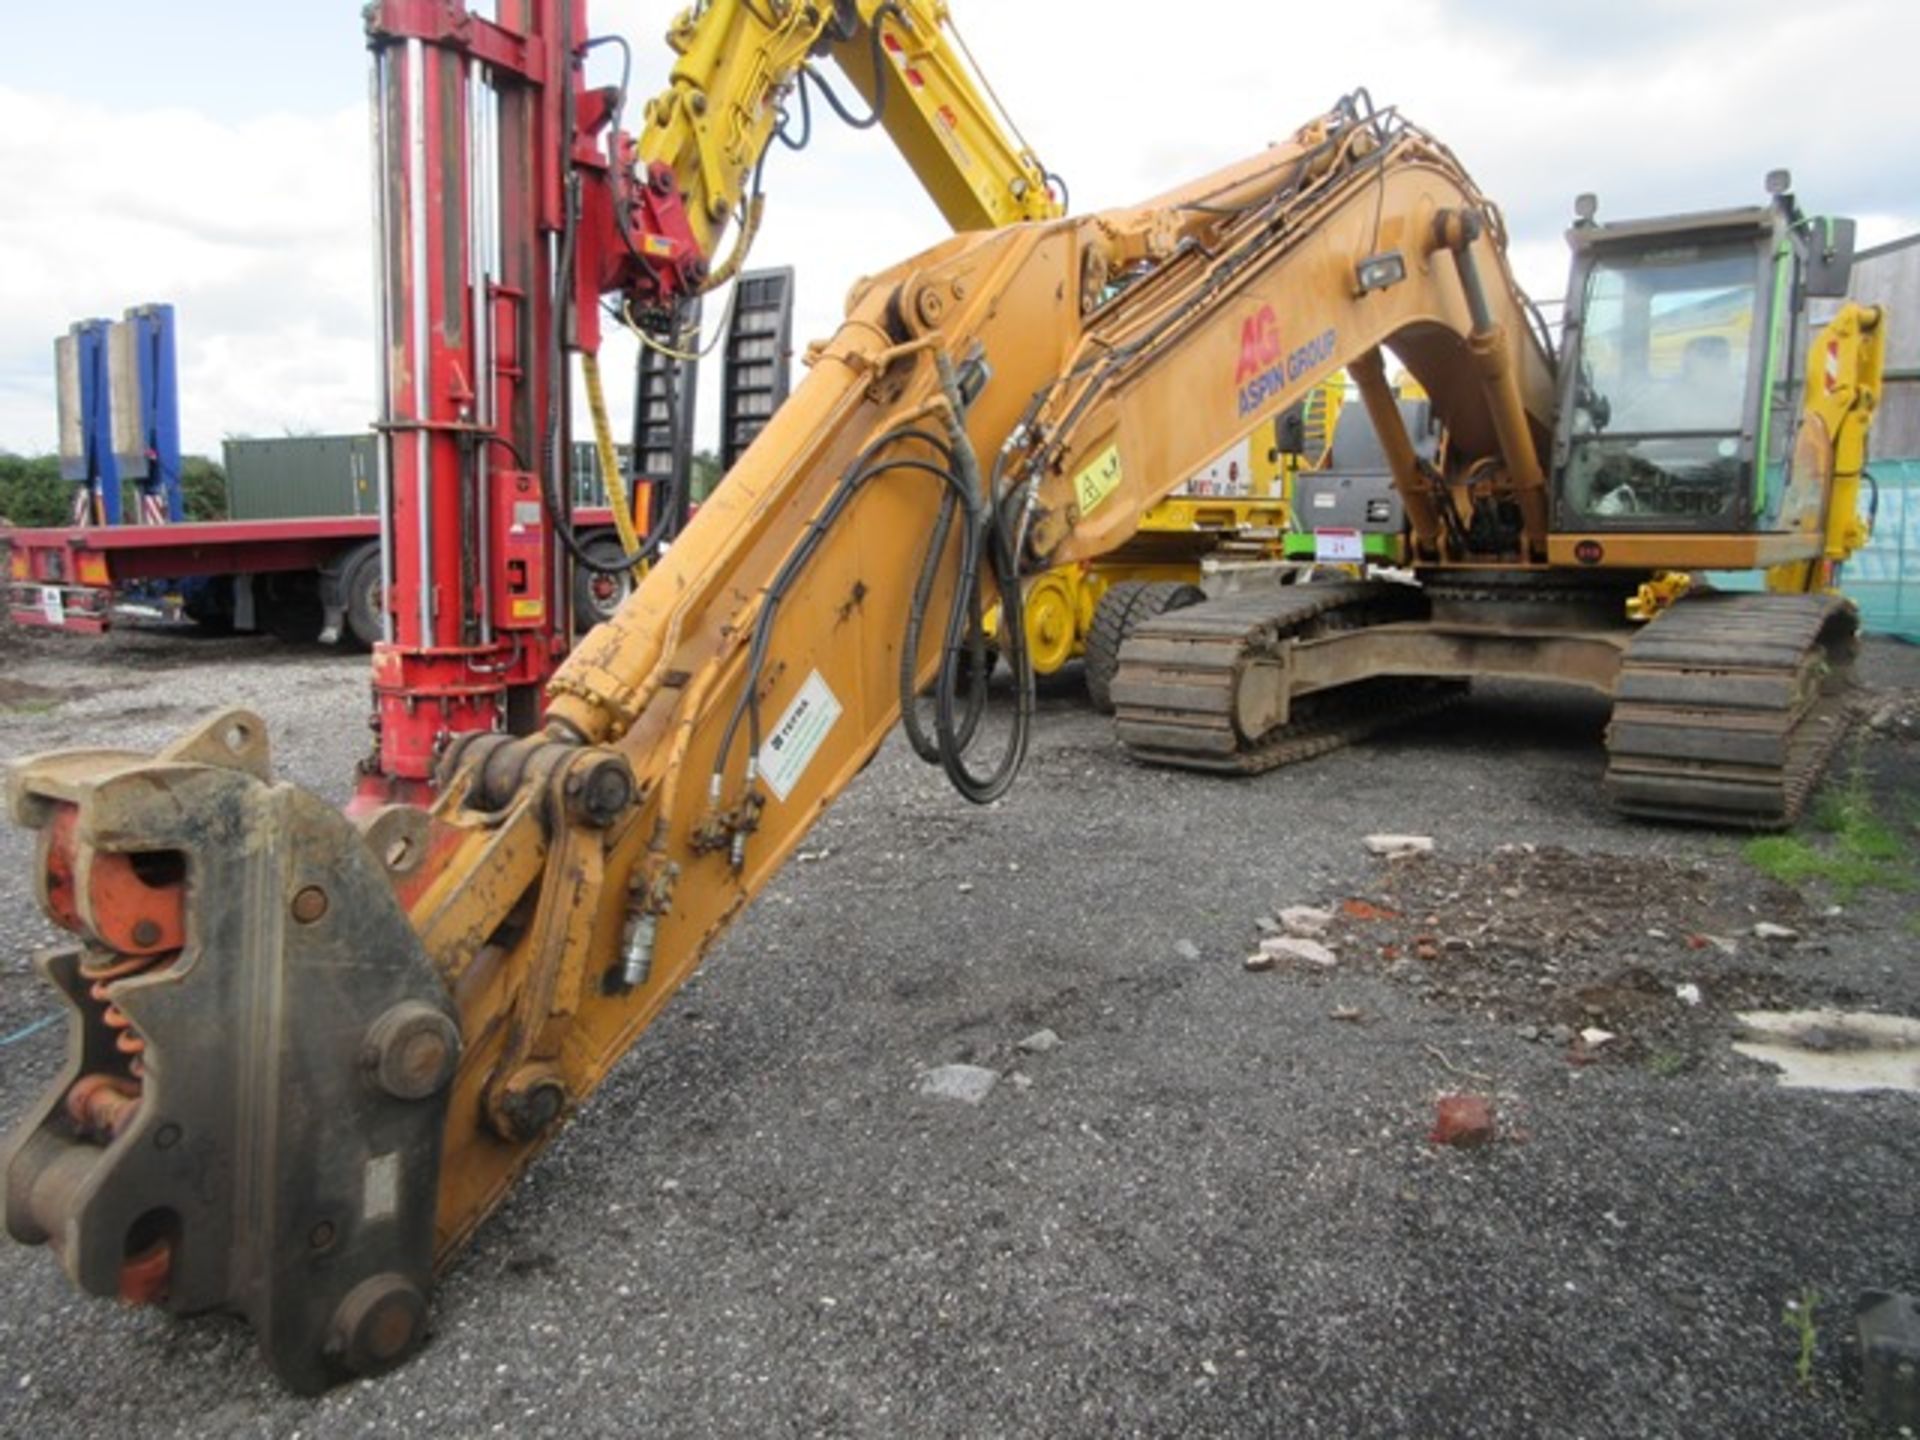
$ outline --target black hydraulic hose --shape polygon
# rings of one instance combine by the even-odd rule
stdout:
[[[801,128],[797,139],[788,133],[789,114],[784,109],[780,112],[778,124],[774,132],[775,138],[788,148],[796,152],[804,150],[810,142],[812,134],[812,113],[804,69],[796,86],[801,118]]]
[[[870,56],[874,79],[874,96],[870,113],[863,117],[855,116],[814,66],[804,66],[799,73],[802,91],[809,81],[818,87],[826,101],[844,123],[856,130],[872,129],[882,119],[885,109],[889,76],[880,23],[884,18],[892,18],[903,28],[910,28],[898,5],[890,0],[876,9],[869,27]],[[838,38],[850,38],[844,33],[839,33]]]
[[[918,709],[921,693],[916,683],[916,670],[934,585],[959,504],[958,491],[949,488],[930,534],[925,557],[913,594],[899,669],[899,689],[902,720],[911,748],[923,762],[940,764],[940,748],[937,736],[928,736]],[[970,638],[970,653],[974,660],[973,685],[969,687],[968,712],[958,731],[961,745],[969,744],[986,703],[986,650],[979,623],[977,589],[974,593],[975,628]],[[956,590],[955,603],[960,604],[960,595]]]
[[[982,534],[991,561],[1002,608],[1001,630],[1016,686],[1015,706],[1005,747],[997,766],[982,779],[966,767],[965,744],[961,742],[953,717],[959,664],[970,623],[978,629],[977,614],[957,602],[950,612],[946,648],[936,689],[936,719],[943,746],[941,758],[944,771],[960,795],[974,804],[986,805],[1004,796],[1017,776],[1028,750],[1034,705],[1034,678],[1025,636],[1024,602],[1015,550],[997,507],[989,505],[989,517]],[[978,597],[978,573],[961,577],[971,595]],[[984,670],[975,673],[974,680],[984,694]]]
[[[555,534],[573,561],[594,575],[618,576],[657,558],[666,537],[652,534],[638,549],[611,561],[591,556],[573,528],[563,494],[555,487],[559,469],[563,397],[570,380],[561,319],[570,295],[576,234],[577,190],[570,184],[566,199],[559,254],[554,277],[552,341],[549,354],[549,399],[545,440],[539,478],[542,503]]]
[[[889,445],[906,439],[920,440],[936,448],[951,465],[951,456],[942,440],[929,432],[907,428],[891,431],[869,446],[845,473],[819,514],[810,522],[800,542],[769,583],[749,652],[747,683],[733,709],[716,756],[714,778],[718,784],[744,719],[749,727],[749,766],[757,765],[760,732],[758,683],[774,621],[788,589],[814,555],[823,537],[842,514],[856,492],[870,477],[889,468],[922,469],[951,483],[951,472],[923,461],[895,460],[876,468],[875,456]]]
[[[1028,746],[1033,705],[1033,676],[1026,638],[1016,541],[999,490],[1001,472],[998,456],[992,479],[984,481],[963,425],[968,383],[943,356],[938,361],[943,389],[951,406],[949,422],[961,492],[966,498],[974,555],[962,574],[949,615],[946,640],[936,685],[936,722],[943,768],[956,789],[972,803],[987,804],[1003,795],[1021,769]],[[1001,599],[1002,630],[1016,683],[1016,703],[1006,747],[996,768],[981,778],[966,765],[966,755],[986,692],[983,635],[978,568],[980,547],[984,545]],[[955,723],[958,676],[963,653],[972,657],[966,722]],[[937,565],[939,556],[930,553],[927,565]]]
[[[1443,478],[1429,463],[1418,461],[1421,476],[1429,482],[1435,505],[1456,555],[1463,556],[1469,553],[1469,534],[1460,518]]]
[[[925,758],[937,761],[962,797],[981,805],[1001,797],[1016,776],[1027,750],[1033,706],[1032,668],[1025,647],[1023,611],[1013,548],[997,506],[986,504],[963,477],[951,448],[937,434],[909,427],[884,434],[857,457],[768,586],[749,651],[745,684],[723,732],[712,778],[712,793],[720,795],[726,766],[743,725],[747,728],[750,785],[756,775],[760,742],[760,681],[780,607],[792,586],[866,482],[892,472],[922,473],[940,482],[947,495],[933,529],[904,643],[910,661],[902,670],[902,709],[905,716],[917,699],[911,668],[931,591],[956,515],[965,517],[953,607],[949,611],[934,692],[936,738]],[[983,778],[965,764],[965,752],[974,735],[985,700],[984,645],[980,638],[979,583],[983,556],[990,563],[1001,592],[1008,656],[1019,685],[1012,730],[1000,762]],[[926,444],[942,463],[911,457],[881,458],[888,447],[908,440]],[[978,662],[963,713],[958,700],[961,656],[970,655]]]
[[[747,731],[750,772],[756,769],[762,734],[759,703],[760,679],[770,644],[773,627],[789,589],[819,549],[820,543],[845,511],[855,494],[868,480],[892,470],[921,471],[950,484],[955,483],[951,471],[922,460],[898,459],[857,469],[844,478],[818,516],[810,522],[801,541],[769,584],[747,658],[747,683],[736,703],[723,734],[716,760],[715,779],[720,779],[744,719]]]

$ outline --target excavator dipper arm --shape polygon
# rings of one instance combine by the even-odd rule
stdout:
[[[681,13],[666,36],[677,57],[666,89],[648,102],[637,134],[621,134],[618,111],[604,112],[615,202],[607,213],[625,233],[580,280],[596,294],[623,290],[654,306],[721,284],[739,270],[761,222],[760,172],[776,140],[794,149],[806,146],[820,110],[831,109],[858,128],[882,127],[955,230],[974,230],[1058,216],[1065,209],[1048,172],[993,103],[985,81],[971,70],[947,7],[941,0],[841,0],[827,4],[762,5],[751,0],[712,0]],[[861,97],[863,113],[843,100],[813,61],[828,55]],[[732,254],[719,258],[731,226]],[[592,312],[592,297],[583,291],[581,309]]]
[[[82,1289],[250,1316],[275,1371],[302,1391],[396,1364],[422,1341],[431,1283],[568,1115],[597,1085],[904,715],[916,748],[976,802],[1000,795],[1020,762],[1032,681],[1017,651],[1013,720],[984,728],[961,672],[980,609],[1001,596],[1018,637],[1018,572],[1109,548],[1141,509],[1340,365],[1390,339],[1446,402],[1462,454],[1505,465],[1506,428],[1531,429],[1546,372],[1508,300],[1496,226],[1446,152],[1412,128],[1344,106],[1251,160],[1139,209],[959,236],[861,285],[804,383],[617,616],[582,642],[555,677],[543,734],[463,738],[445,754],[433,810],[388,808],[354,824],[270,775],[262,726],[244,713],[225,714],[157,758],[87,751],[21,762],[9,776],[14,819],[38,830],[41,899],[72,943],[42,963],[71,1006],[68,1065],[5,1148],[6,1224],[18,1240],[50,1243]],[[1472,341],[1491,330],[1507,347],[1482,363]],[[1518,417],[1498,418],[1504,385],[1519,393]]]

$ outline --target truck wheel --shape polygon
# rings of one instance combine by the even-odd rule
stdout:
[[[304,645],[317,643],[324,624],[324,614],[319,592],[318,572],[289,572],[256,578],[256,600],[261,627],[283,643]]]
[[[630,570],[610,575],[596,573],[577,563],[573,568],[573,591],[576,632],[582,633],[612,618],[633,590],[634,580]],[[616,535],[603,533],[586,540],[583,548],[586,554],[603,563],[618,560],[625,552]]]
[[[383,638],[385,597],[379,549],[377,545],[367,549],[350,561],[341,582],[344,595],[347,624],[350,633],[361,646],[370,649]]]
[[[203,634],[210,636],[225,636],[233,633],[233,602],[231,580],[223,576],[210,576],[190,581],[183,585],[182,612]]]
[[[1090,702],[1099,713],[1112,714],[1114,709],[1111,688],[1118,666],[1121,646],[1136,627],[1154,617],[1200,603],[1206,598],[1198,586],[1183,582],[1144,582],[1124,581],[1109,587],[1098,604],[1086,644],[1084,664],[1086,685]]]

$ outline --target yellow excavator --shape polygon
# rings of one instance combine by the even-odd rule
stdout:
[[[1884,327],[1877,310],[1841,305],[1814,330],[1808,312],[1844,290],[1849,227],[1802,217],[1780,183],[1770,204],[1638,223],[1577,223],[1569,322],[1555,347],[1509,276],[1501,215],[1438,139],[1354,96],[1269,149],[1134,207],[960,235],[856,285],[839,331],[810,351],[811,373],[620,611],[581,642],[557,674],[537,733],[468,735],[445,748],[435,803],[348,818],[272,774],[265,727],[243,710],[215,715],[157,757],[95,750],[24,760],[9,773],[11,815],[40,834],[35,883],[69,943],[39,963],[70,1009],[67,1065],[7,1141],[5,1224],[19,1241],[51,1244],[81,1289],[248,1315],[276,1372],[301,1391],[398,1364],[421,1343],[434,1278],[902,721],[917,752],[974,803],[1004,795],[1025,754],[1033,693],[1018,596],[1030,576],[1117,551],[1165,493],[1347,367],[1391,461],[1415,580],[1309,584],[1209,601],[1146,623],[1124,644],[1115,686],[1122,738],[1145,759],[1246,770],[1308,755],[1437,703],[1474,675],[1566,678],[1616,694],[1609,790],[1629,810],[1775,824],[1793,812],[1844,721],[1833,693],[1856,625],[1834,573],[1864,536],[1855,510]],[[1410,443],[1384,374],[1389,347],[1423,388],[1448,439],[1438,463]],[[1003,603],[1013,684],[1000,725],[983,724],[980,617]],[[1766,569],[1776,594],[1686,593],[1686,575],[1704,569]]]

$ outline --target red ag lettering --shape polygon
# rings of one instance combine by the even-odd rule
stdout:
[[[1281,361],[1281,344],[1277,318],[1271,305],[1263,305],[1258,312],[1243,323],[1239,361],[1236,373],[1236,384],[1243,384],[1273,367]]]

